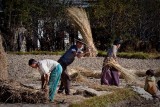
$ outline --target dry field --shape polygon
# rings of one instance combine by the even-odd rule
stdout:
[[[81,102],[94,96],[100,96],[105,94],[109,94],[120,88],[124,88],[126,85],[125,81],[122,78],[120,87],[116,87],[112,86],[108,87],[109,86],[101,86],[100,83],[100,79],[99,75],[91,77],[92,76],[87,76],[83,74],[77,73],[76,77],[73,77],[71,87],[71,95],[67,96],[64,94],[57,94],[55,100],[59,106],[67,106],[72,103],[79,102]],[[48,55],[7,55],[9,64],[8,67],[9,74],[9,78],[20,82],[25,85],[38,90],[40,87],[40,76],[38,72],[38,71],[33,69],[28,66],[28,61],[31,57],[32,58],[39,60],[46,59],[51,59],[58,60],[60,56]],[[160,59],[149,59],[145,60],[139,59],[125,59],[121,58],[120,57],[119,62],[124,68],[140,71],[144,71],[151,68],[157,71],[160,67]],[[86,58],[76,59],[73,64],[72,63],[67,70],[71,70],[73,68],[78,70],[79,71],[88,71],[88,70],[94,73],[96,73],[100,74],[103,60],[105,58],[101,57],[95,57],[91,58]],[[47,106],[51,107],[55,105],[53,104],[47,104]],[[43,106],[43,104],[36,104],[37,107]],[[121,105],[124,106],[124,102],[121,102],[119,106]],[[24,106],[24,104],[19,104],[20,107]],[[15,104],[11,106],[17,106],[19,105]],[[142,82],[144,82],[143,80],[145,79],[141,78]],[[4,106],[4,104],[1,104],[0,106]],[[30,104],[29,106],[35,106],[31,104]],[[9,104],[5,106],[10,106],[10,104]],[[112,106],[116,106],[118,105],[114,105]],[[134,106],[133,104],[130,105]]]

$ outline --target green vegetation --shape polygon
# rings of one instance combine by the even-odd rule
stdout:
[[[117,90],[111,94],[106,95],[97,97],[94,97],[84,101],[84,102],[72,104],[68,107],[106,107],[111,104],[122,101],[123,100],[127,100],[133,98],[137,96],[137,94],[130,89],[119,89]]]
[[[9,54],[24,55],[30,55],[28,54],[37,55],[60,55],[64,54],[64,51],[57,51],[53,52],[47,51],[33,51],[31,52],[6,52]]]
[[[122,53],[118,53],[118,57],[127,58],[131,58],[144,59],[150,59],[148,58],[154,59],[158,59],[160,56],[160,54],[156,53],[151,53],[137,52],[129,52],[131,53],[125,52],[120,52]]]
[[[117,56],[123,58],[131,58],[144,59],[150,59],[148,58],[155,59],[159,59],[160,57],[160,53],[151,53],[137,52],[119,52]],[[98,54],[98,56],[102,56],[105,57],[106,56],[106,52],[104,51],[99,51]]]
[[[121,51],[126,52],[135,51],[152,52],[156,51],[160,52],[160,35],[159,37],[160,29],[158,23],[160,23],[160,13],[159,15],[160,7],[160,0],[93,0],[79,0],[83,2],[77,7],[81,6],[86,7],[82,5],[87,3],[89,7],[85,8],[89,19],[92,32],[93,38],[95,45],[98,50],[104,50],[110,47],[114,40],[120,38],[123,40]],[[5,49],[8,51],[19,51],[18,46],[21,44],[17,37],[15,36],[18,28],[19,29],[22,25],[27,31],[26,35],[25,33],[26,39],[27,51],[31,50],[35,50],[39,48],[41,50],[49,51],[54,47],[56,51],[64,49],[64,39],[65,35],[64,31],[68,32],[72,43],[75,37],[76,39],[78,29],[72,24],[67,16],[66,12],[66,8],[74,6],[77,6],[76,0],[69,0],[72,2],[66,2],[66,0],[1,0],[0,3],[3,7],[2,12],[0,12],[1,19],[0,24],[0,31],[2,34]],[[43,33],[43,38],[37,36],[41,35],[37,32],[37,26],[42,22],[44,22],[44,26],[41,26],[43,30],[44,34]],[[39,47],[34,43],[39,39],[41,46]]]
[[[151,53],[137,52],[120,52],[119,54],[118,52],[118,57],[125,58],[129,58],[144,59],[159,59],[160,57],[160,53]],[[24,55],[30,55],[28,54],[35,55],[60,55],[64,54],[64,51],[57,51],[53,52],[49,51],[33,51],[31,52],[6,52],[9,54]],[[98,55],[96,56],[101,57],[105,57],[106,56],[106,52],[104,51],[98,51]]]
[[[101,56],[105,57],[107,54],[107,52],[105,51],[98,51],[98,55],[96,56]]]

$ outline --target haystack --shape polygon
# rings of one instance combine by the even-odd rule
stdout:
[[[33,89],[31,89],[27,87],[26,87],[20,83],[15,81],[11,80],[8,79],[7,62],[7,58],[4,50],[2,44],[2,39],[0,34],[0,102],[11,103],[41,103],[47,102],[47,97],[46,93]]]
[[[76,74],[72,75],[71,79],[72,77],[72,81],[75,81],[81,83],[79,82],[87,83],[88,82],[87,78],[79,73],[74,73]]]
[[[2,45],[2,41],[1,34],[0,35],[0,80],[4,80],[8,79],[8,75],[7,66],[7,59],[6,54]]]
[[[71,7],[72,8],[68,8],[67,7],[66,12],[68,16],[68,17],[73,24],[75,25],[82,35],[84,40],[84,41],[89,49],[89,51],[90,55],[88,56],[94,57],[96,56],[98,52],[94,45],[91,31],[90,24],[85,10],[81,8]]]
[[[47,96],[44,92],[34,89],[33,89],[26,87],[22,84],[18,82],[12,80],[2,81],[1,79],[0,84],[0,102],[9,103],[46,103],[47,101]]]
[[[121,72],[122,77],[125,79],[128,84],[136,84],[141,85],[141,82],[137,79],[137,75],[135,75],[135,74],[131,72],[132,71],[125,68],[118,64],[115,60],[111,58],[106,64],[105,62],[105,66],[108,66],[113,67],[119,71],[120,72]]]
[[[100,72],[96,72],[92,70],[85,68],[77,66],[76,67],[70,68],[69,69],[71,70],[68,70],[68,74],[72,77],[76,77],[74,76],[78,74],[76,73],[79,73],[84,76],[87,77],[101,78],[100,77],[101,73]]]

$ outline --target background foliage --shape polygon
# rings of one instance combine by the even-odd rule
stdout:
[[[32,38],[37,38],[40,42],[41,46],[39,50],[46,51],[57,51],[65,49],[64,42],[65,35],[64,32],[65,31],[69,33],[70,40],[70,44],[74,44],[74,38],[76,38],[78,34],[77,35],[77,30],[68,20],[65,14],[65,9],[70,6],[76,6],[84,8],[84,2],[88,4],[85,6],[85,10],[87,11],[90,21],[93,36],[95,44],[98,50],[107,51],[110,46],[115,39],[120,38],[123,40],[123,43],[120,51],[133,52],[137,51],[150,52],[155,52],[160,51],[160,35],[159,37],[160,31],[160,1],[158,0],[96,0],[87,0],[91,2],[87,2],[82,0],[78,0],[82,2],[79,5],[71,1],[73,0],[11,0],[3,0],[1,1],[3,12],[0,13],[1,22],[0,23],[0,29],[3,37],[4,45],[7,51],[18,51],[13,44],[15,32],[18,27],[24,26],[27,30],[26,39],[27,51],[38,50],[36,45]],[[42,37],[38,36],[38,23],[39,19],[44,21],[43,31],[44,36]]]

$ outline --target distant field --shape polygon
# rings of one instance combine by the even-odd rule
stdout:
[[[118,55],[118,57],[125,58],[129,58],[142,59],[160,59],[160,53],[151,53],[137,52],[119,52]],[[98,56],[106,56],[106,52],[102,51],[99,51]]]
[[[118,57],[124,58],[128,58],[143,59],[160,59],[160,53],[151,53],[137,52],[119,52],[118,55]],[[53,52],[49,51],[33,51],[31,52],[6,52],[9,54],[24,55],[30,55],[28,54],[35,55],[60,55],[64,54],[64,51],[57,51]],[[106,52],[104,51],[98,51],[98,55],[96,56],[101,57],[105,57],[106,56]]]

